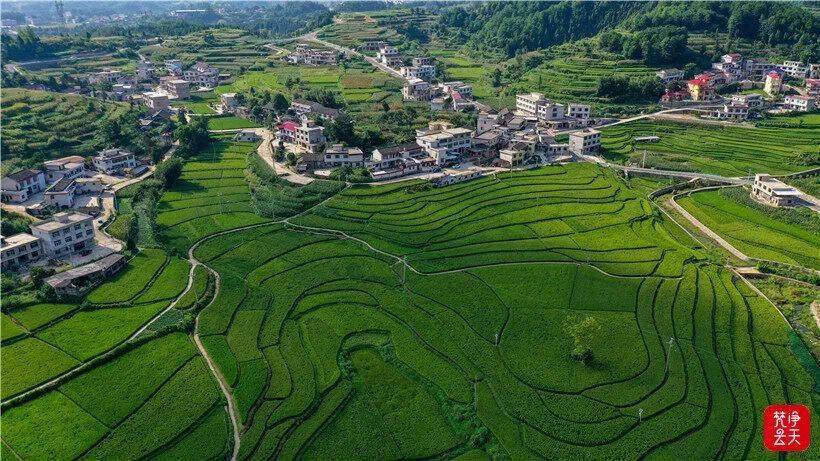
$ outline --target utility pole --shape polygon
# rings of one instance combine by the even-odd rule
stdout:
[[[674,346],[673,341],[674,343],[674,337],[670,337],[667,350],[666,353],[666,358],[665,373],[668,372],[669,368],[669,358],[671,351],[672,347]]]
[[[643,412],[644,410],[641,408],[640,407],[638,411],[639,423],[642,422],[642,418]]]

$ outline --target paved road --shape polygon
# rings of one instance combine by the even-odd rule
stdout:
[[[726,177],[718,175],[704,173],[669,170],[664,170],[615,164],[611,163],[600,157],[591,155],[581,154],[577,156],[582,160],[597,163],[603,166],[627,172],[638,173],[677,178],[688,179],[703,179],[711,181],[737,185],[747,185],[752,183],[751,179],[743,177]]]
[[[387,66],[382,63],[375,58],[365,55],[354,49],[338,45],[318,38],[318,31],[314,31],[300,36],[300,39],[317,42],[327,47],[344,53],[348,55],[358,56],[362,58],[378,69],[404,81],[408,81],[408,78],[405,77],[397,70]]]
[[[675,201],[674,197],[670,197],[666,203],[677,211],[702,232],[736,257],[744,261],[748,261],[751,259],[697,219]]]
[[[17,72],[21,67],[24,68],[35,65],[59,63],[65,61],[72,61],[82,59],[109,56],[114,54],[108,51],[100,51],[98,52],[78,53],[78,54],[70,56],[47,59],[20,62],[5,64],[6,71]]]

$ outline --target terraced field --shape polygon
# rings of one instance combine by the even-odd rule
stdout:
[[[673,458],[687,452],[694,458],[773,458],[762,448],[759,414],[769,402],[790,401],[813,405],[816,381],[792,355],[788,326],[772,306],[724,268],[694,263],[701,258],[666,233],[647,203],[608,172],[591,165],[568,165],[489,177],[442,189],[413,192],[404,185],[350,188],[304,215],[282,222],[209,238],[195,249],[194,257],[221,273],[220,295],[200,316],[200,335],[229,383],[244,425],[239,458],[367,459],[507,455],[515,459],[550,458]],[[588,366],[571,358],[572,341],[567,326],[590,316],[604,327],[589,341],[595,358]]]
[[[109,119],[117,119],[128,111],[128,104],[99,101],[80,96],[13,88],[3,89],[2,111],[4,152],[8,147],[8,154],[4,154],[4,170],[14,164],[16,159],[29,159],[36,154],[42,160],[69,155],[86,155],[101,147],[95,137],[103,122]]]
[[[813,221],[813,228],[790,223],[766,214],[755,208],[737,202],[719,191],[706,191],[692,194],[678,199],[678,203],[704,224],[748,256],[754,258],[771,260],[820,270],[820,235],[816,231],[820,226],[820,217],[806,209],[809,220]]]
[[[713,126],[705,124],[650,120],[640,120],[603,129],[602,147],[604,156],[614,161],[638,163],[642,161],[643,153],[647,152],[647,166],[678,170],[699,171],[727,176],[744,176],[756,173],[784,174],[809,169],[812,161],[820,152],[820,131],[816,130],[820,122],[820,115],[810,114],[799,117],[778,117],[754,127]],[[661,141],[654,143],[635,143],[634,137],[657,135]]]
[[[216,67],[222,72],[226,72],[234,76],[241,74],[243,70],[261,70],[263,64],[271,58],[271,50],[263,46],[269,41],[241,30],[231,29],[210,29],[178,37],[166,38],[161,44],[148,46],[141,48],[140,53],[160,65],[166,59],[181,59],[185,65],[191,65],[198,61],[204,61]]]

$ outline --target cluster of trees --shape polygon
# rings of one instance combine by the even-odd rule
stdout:
[[[12,60],[19,60],[34,59],[53,52],[52,47],[48,46],[41,41],[39,36],[29,26],[21,29],[15,37],[5,33],[3,33],[0,39],[0,49],[5,59]]]
[[[684,58],[687,53],[688,34],[685,28],[672,26],[661,26],[641,30],[633,34],[623,34],[614,30],[605,32],[600,35],[600,43],[601,47],[612,52],[622,54],[628,58],[646,61],[648,65],[669,64],[679,62]]]
[[[346,105],[344,99],[339,92],[323,88],[314,87],[310,87],[294,93],[293,95],[295,99],[304,99],[310,101],[316,102],[324,106],[332,108],[342,108]]]
[[[339,181],[344,181],[354,183],[362,183],[369,182],[372,178],[369,170],[365,167],[359,167],[355,168],[348,166],[346,166],[333,169],[328,179]]]
[[[211,138],[208,129],[208,122],[206,117],[195,117],[192,122],[186,124],[184,113],[180,117],[180,124],[174,132],[175,139],[180,142],[176,150],[177,155],[187,158],[207,148],[211,142]]]
[[[654,77],[633,77],[614,75],[612,76],[602,77],[599,83],[597,91],[598,96],[611,99],[616,102],[629,101],[657,101],[660,96],[664,93],[664,85],[660,80]]]

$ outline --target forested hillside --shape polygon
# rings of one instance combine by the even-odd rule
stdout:
[[[783,53],[795,59],[814,61],[820,58],[820,22],[805,5],[796,3],[770,2],[679,2],[490,2],[469,6],[456,6],[442,13],[437,25],[438,30],[475,47],[503,51],[509,56],[595,35],[606,29],[620,29],[627,37],[636,36],[637,48],[654,44],[672,49],[682,40],[670,38],[671,32],[685,38],[686,32],[728,32],[731,38],[759,42],[764,46],[781,48]],[[653,52],[633,53],[649,62],[672,62],[681,57],[679,53],[657,53]],[[683,26],[680,29],[667,26]]]

